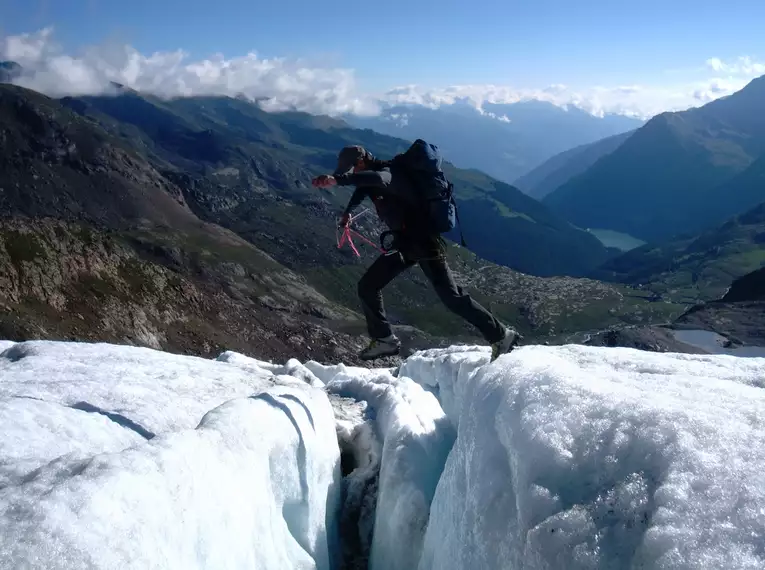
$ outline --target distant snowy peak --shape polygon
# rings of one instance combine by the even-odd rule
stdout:
[[[434,108],[424,106],[413,105],[386,107],[382,109],[379,118],[383,121],[389,121],[397,126],[402,127],[408,126],[410,120],[423,110],[443,113],[446,115],[452,115],[459,114],[466,117],[484,117],[507,123],[511,122],[510,118],[507,114],[488,110],[482,106],[464,106],[456,103]]]
[[[411,99],[391,97],[379,99],[377,103],[381,118],[408,112],[415,113],[421,110],[442,111],[448,113],[457,113],[487,116],[504,121],[512,121],[512,114],[520,112],[530,112],[560,114],[576,114],[601,120],[621,122],[634,128],[644,123],[647,117],[638,116],[633,112],[608,112],[584,102],[569,101],[563,102],[528,97],[505,101],[470,97],[448,97],[425,96]]]
[[[380,116],[380,120],[387,122],[396,127],[401,128],[408,126],[410,118],[410,113],[400,110],[393,110],[390,112],[383,112]]]
[[[597,119],[626,125],[628,129],[638,128],[642,122],[639,118],[625,114],[594,112],[586,108],[580,107],[570,103],[557,104],[540,100],[531,100],[514,103],[504,103],[476,102],[469,100],[459,100],[454,102],[429,105],[412,103],[408,104],[393,104],[381,103],[378,119],[391,125],[402,129],[410,125],[411,120],[419,113],[431,111],[437,113],[443,113],[445,118],[449,115],[458,114],[468,117],[483,117],[505,123],[512,123],[514,114],[522,110],[527,111],[536,108],[537,112],[554,114],[561,113],[579,114]]]
[[[447,160],[460,168],[475,168],[493,177],[510,184],[555,155],[575,147],[638,128],[643,122],[626,116],[607,114],[596,116],[572,104],[557,105],[548,101],[534,100],[500,103],[466,97],[440,98],[434,96],[419,100],[389,101],[382,103],[379,114],[372,116],[345,115],[345,120],[355,127],[368,128],[387,135],[411,140],[422,138],[439,146]]]

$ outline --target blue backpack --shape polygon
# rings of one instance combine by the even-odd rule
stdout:
[[[437,146],[429,143],[421,139],[417,139],[407,151],[396,156],[392,162],[403,167],[409,176],[423,210],[425,226],[439,233],[447,233],[455,228],[459,222],[459,218],[453,190],[453,185],[446,177],[442,169],[442,157]],[[462,246],[466,246],[460,224],[460,234]]]

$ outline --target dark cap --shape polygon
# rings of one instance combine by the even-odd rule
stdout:
[[[338,156],[338,162],[337,167],[334,173],[334,176],[338,176],[350,173],[357,163],[359,159],[372,160],[373,158],[372,154],[361,146],[355,145],[343,147]]]

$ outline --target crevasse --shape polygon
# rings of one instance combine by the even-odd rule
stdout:
[[[757,568],[765,566],[765,482],[761,471],[765,460],[765,359],[652,353],[629,349],[528,346],[489,365],[487,351],[476,346],[425,351],[407,359],[395,378],[347,370],[327,380],[328,390],[341,390],[388,410],[377,426],[383,433],[383,453],[370,568],[462,569],[467,568],[547,569],[594,568]]]
[[[68,343],[32,342],[0,345],[0,496],[0,568],[371,568],[378,569],[760,568],[765,566],[765,428],[765,359],[647,353],[629,349],[526,346],[489,364],[488,351],[477,346],[418,352],[395,371],[301,363],[271,364],[228,352],[213,361],[136,348]]]

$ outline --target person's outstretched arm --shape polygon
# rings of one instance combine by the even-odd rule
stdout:
[[[368,170],[358,172],[335,176],[336,183],[343,186],[350,185],[355,185],[356,189],[350,199],[342,217],[341,223],[346,224],[355,208],[369,195],[369,189],[373,188],[383,195],[389,187],[391,182],[391,173],[387,171],[374,171]]]
[[[350,199],[341,219],[341,225],[347,225],[352,212],[369,194],[369,189],[373,188],[382,194],[387,193],[390,189],[392,177],[390,171],[374,171],[368,170],[355,173],[351,173],[334,176],[328,175],[322,175],[313,180],[314,186],[325,188],[334,185],[340,185],[344,186],[353,185],[357,187]]]
[[[358,187],[371,187],[385,190],[390,186],[392,177],[390,171],[377,171],[367,170],[354,173],[345,174],[334,177],[337,184],[342,186],[351,185]]]

